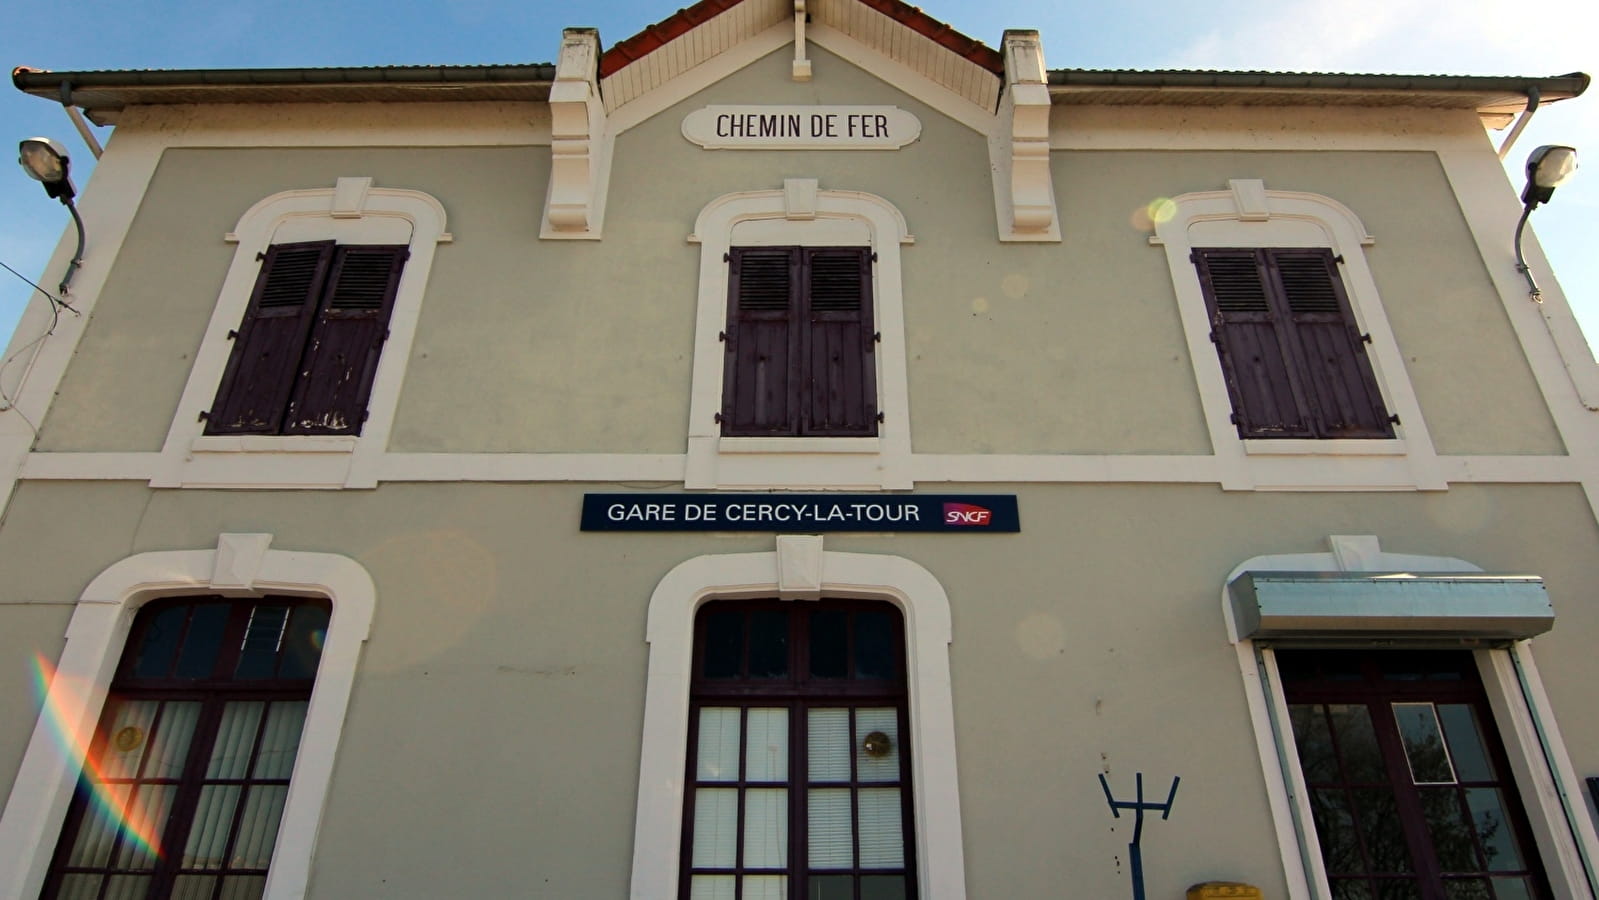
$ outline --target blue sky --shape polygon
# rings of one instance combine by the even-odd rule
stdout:
[[[1222,0],[1205,4],[1156,0],[1135,4],[1095,4],[1039,0],[920,0],[926,12],[995,47],[1006,27],[1039,29],[1050,68],[1208,68],[1444,74],[1551,75],[1577,71],[1599,74],[1599,48],[1588,3],[1577,0],[1546,0],[1531,17],[1525,4],[1501,0],[1326,0]],[[0,63],[56,70],[515,63],[554,61],[563,26],[597,26],[607,47],[671,13],[689,0],[582,2],[546,0],[448,0],[382,4],[368,0],[264,0],[252,4],[166,0],[64,0],[56,3],[11,3],[0,39]],[[1599,342],[1599,90],[1596,86],[1587,96],[1538,111],[1508,160],[1518,190],[1525,155],[1541,143],[1570,143],[1594,161],[1532,221],[1585,331]],[[0,169],[0,260],[36,280],[70,220],[19,168]],[[0,144],[35,135],[52,136],[69,147],[80,192],[92,191],[90,155],[59,107],[0,84]],[[33,289],[0,269],[0,339],[8,339]],[[1549,32],[1530,37],[1518,24],[1532,18],[1550,25]]]

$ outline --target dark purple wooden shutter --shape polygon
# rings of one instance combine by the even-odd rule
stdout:
[[[805,249],[803,253],[806,290],[801,298],[804,305],[804,377],[806,382],[801,428],[803,434],[821,436],[869,436],[877,434],[874,338],[872,314],[870,249],[863,247]]]
[[[793,371],[800,358],[795,313],[800,257],[797,248],[732,248],[730,255],[729,315],[726,334],[722,434],[732,436],[763,436],[798,434],[801,379]]]
[[[268,249],[242,322],[234,335],[235,342],[211,410],[207,414],[206,434],[276,434],[280,431],[305,343],[334,251],[334,241],[274,245]]]
[[[404,246],[338,246],[323,299],[318,310],[283,427],[284,434],[359,434],[366,415],[366,407],[387,329],[394,298],[408,251]]]
[[[1204,249],[1193,252],[1210,318],[1212,341],[1216,344],[1234,410],[1234,417],[1240,438],[1315,437],[1292,358],[1291,340],[1268,293],[1269,280],[1259,252],[1251,249]]]
[[[1394,434],[1363,340],[1355,326],[1352,311],[1331,250],[1323,248],[1283,249],[1264,251],[1293,330],[1306,380],[1308,398],[1323,438],[1389,438]]]

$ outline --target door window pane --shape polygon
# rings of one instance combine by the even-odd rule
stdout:
[[[1484,742],[1480,726],[1473,707],[1468,704],[1439,704],[1436,708],[1443,727],[1450,756],[1460,781],[1467,782],[1491,781],[1496,778],[1496,773]]]
[[[1442,730],[1432,703],[1396,703],[1392,706],[1413,780],[1417,784],[1451,784],[1455,782],[1454,770],[1444,743]]]
[[[788,740],[788,709],[753,708],[748,710],[748,739],[747,743],[744,780],[751,782],[782,782],[788,780],[789,745]]]
[[[696,778],[701,781],[737,781],[739,776],[738,769],[738,756],[740,737],[740,708],[704,708],[700,709]]]

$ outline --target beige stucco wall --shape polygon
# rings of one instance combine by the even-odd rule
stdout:
[[[59,654],[69,603],[98,571],[133,552],[214,546],[218,532],[272,532],[274,547],[346,554],[370,570],[378,588],[375,620],[359,669],[318,847],[311,897],[458,896],[615,897],[625,894],[631,847],[645,670],[644,617],[650,593],[672,565],[697,555],[771,549],[770,535],[584,534],[576,531],[581,485],[388,485],[367,493],[153,491],[125,483],[28,483],[16,493],[0,543],[0,649],[13,661]],[[1590,639],[1599,621],[1588,587],[1599,582],[1599,530],[1575,486],[1460,487],[1439,494],[1228,494],[1203,486],[982,486],[1020,494],[1020,535],[829,536],[828,549],[904,556],[930,569],[948,592],[955,621],[951,657],[970,896],[1044,896],[1111,897],[1125,895],[1127,823],[1111,820],[1094,775],[1105,768],[1123,792],[1139,770],[1155,785],[1183,776],[1173,817],[1145,828],[1151,896],[1175,896],[1196,880],[1242,879],[1283,897],[1282,877],[1235,655],[1225,639],[1220,610],[1221,583],[1232,566],[1256,554],[1323,550],[1328,533],[1376,534],[1391,551],[1460,556],[1491,569],[1538,573],[1547,577],[1559,624],[1533,644],[1578,773],[1599,770],[1599,724],[1588,713],[1587,687],[1599,677]],[[0,729],[0,795],[9,790],[35,712],[22,671],[5,672],[7,727]]]
[[[1435,155],[1429,152],[1069,150],[1051,156],[1064,236],[1062,243],[1000,243],[996,237],[987,142],[983,136],[818,47],[813,82],[794,83],[784,51],[772,54],[618,136],[603,241],[545,241],[537,233],[550,164],[546,147],[170,148],[161,159],[40,437],[40,450],[157,450],[164,438],[234,248],[221,237],[254,202],[282,190],[331,185],[339,175],[372,175],[378,185],[423,190],[443,201],[455,240],[438,248],[389,444],[395,451],[680,453],[685,442],[700,247],[685,241],[701,208],[726,192],[779,187],[785,177],[816,177],[824,188],[863,190],[885,197],[903,213],[917,241],[902,252],[913,447],[923,453],[1205,453],[1210,450],[1168,267],[1138,214],[1155,197],[1224,187],[1228,178],[1263,178],[1270,187],[1323,193],[1350,206],[1378,239],[1366,252],[1436,446],[1442,453],[1563,453],[1563,449]],[[897,151],[705,151],[681,137],[682,117],[706,104],[893,104],[912,111],[924,126],[920,141]],[[1237,128],[1236,111],[1186,111],[1185,129]],[[1318,124],[1317,113],[1283,111],[1282,127]]]

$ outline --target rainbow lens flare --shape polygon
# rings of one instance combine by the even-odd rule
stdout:
[[[52,663],[40,654],[34,654],[34,675],[36,696],[60,750],[83,773],[91,807],[121,832],[124,844],[155,858],[163,857],[160,841],[160,824],[149,817],[150,810],[137,800],[138,790],[128,790],[125,797],[118,797],[107,783],[102,765],[90,752],[94,736],[93,727],[75,727],[69,719],[71,711],[84,709],[86,686],[60,676]]]

